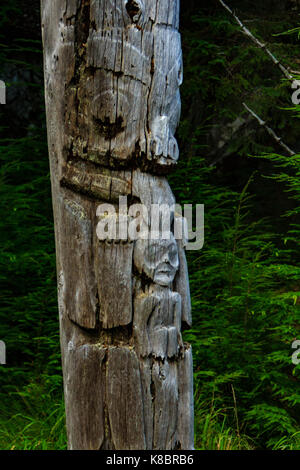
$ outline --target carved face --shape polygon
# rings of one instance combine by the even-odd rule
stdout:
[[[140,273],[144,272],[145,274],[157,284],[163,286],[169,286],[173,281],[179,266],[178,250],[176,241],[172,233],[169,240],[160,239],[156,240],[152,239],[146,240],[137,240],[134,253],[134,263]]]
[[[166,1],[158,2],[139,0],[105,0],[100,12],[96,2],[90,2],[90,21],[91,27],[82,47],[85,55],[86,67],[79,75],[79,82],[76,86],[68,87],[66,109],[67,130],[66,135],[66,146],[70,148],[73,155],[100,164],[113,166],[118,162],[122,162],[124,167],[128,160],[146,158],[147,164],[152,160],[157,165],[174,165],[179,157],[179,149],[174,135],[179,119],[181,109],[179,87],[182,81],[182,56],[180,35],[178,31],[178,0],[173,0],[174,7],[164,8]]]

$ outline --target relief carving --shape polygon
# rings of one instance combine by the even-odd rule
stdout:
[[[141,280],[137,280],[135,288],[134,303],[134,311],[133,330],[138,352],[142,357],[151,356],[162,359],[171,358],[177,356],[182,345],[181,330],[181,298],[179,294],[172,291],[171,287],[179,267],[179,262],[177,244],[172,234],[169,240],[138,240],[135,245],[134,252],[134,264],[139,273],[146,276],[150,282],[147,286],[143,288]]]
[[[193,449],[193,376],[191,347],[182,341],[182,327],[191,325],[191,309],[184,241],[174,239],[175,199],[165,176],[178,161],[179,151],[175,136],[181,109],[179,88],[182,82],[182,57],[179,27],[179,0],[41,0],[48,133],[58,270],[60,328],[69,449],[92,450],[158,449],[162,450]],[[140,224],[150,230],[152,223],[151,207],[164,205],[170,207],[170,227],[165,230],[159,222],[159,238],[136,239],[130,231],[126,236],[113,236],[123,223],[118,208],[119,196],[128,200],[129,211],[140,203],[146,208],[150,218],[142,212]],[[111,227],[103,239],[99,235],[103,228],[101,220]],[[97,209],[104,204],[113,208],[112,215]],[[133,213],[128,213],[123,220],[132,221]]]

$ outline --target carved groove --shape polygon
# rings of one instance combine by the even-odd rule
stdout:
[[[176,450],[193,448],[193,377],[191,347],[182,340],[182,326],[191,326],[191,309],[187,267],[183,244],[175,239],[171,230],[169,240],[153,240],[113,239],[108,236],[101,242],[97,235],[99,220],[97,208],[102,203],[110,203],[118,209],[119,196],[127,196],[128,206],[142,202],[149,212],[152,204],[173,206],[175,200],[165,176],[176,165],[179,155],[175,134],[180,115],[180,98],[179,89],[182,79],[182,56],[179,29],[179,0],[80,0],[41,0],[45,65],[45,89],[58,270],[58,293],[62,357],[69,449],[109,450],[136,449]],[[140,223],[151,224],[144,218]]]

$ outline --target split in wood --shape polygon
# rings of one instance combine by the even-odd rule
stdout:
[[[128,196],[131,205],[138,201],[149,209],[152,204],[175,205],[175,199],[164,175],[175,165],[179,156],[178,145],[174,137],[180,114],[180,87],[182,80],[182,55],[179,28],[179,0],[105,0],[98,2],[87,0],[41,0],[47,118],[57,257],[59,315],[68,440],[69,449],[193,449],[193,380],[191,347],[182,343],[181,330],[183,324],[191,325],[191,311],[187,267],[183,244],[173,238],[167,243],[161,241],[112,243],[99,242],[96,234],[98,205],[105,202],[116,203],[120,196]]]

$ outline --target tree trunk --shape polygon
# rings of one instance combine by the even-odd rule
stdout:
[[[165,176],[175,166],[179,153],[174,134],[180,117],[180,101],[179,88],[182,78],[181,40],[178,30],[180,0],[41,0],[47,121],[55,227],[62,359],[69,449],[193,449],[193,395],[191,346],[182,342],[181,326],[191,324],[191,315],[188,278],[183,242],[171,235],[169,240],[115,239],[110,234],[103,240],[98,235],[100,204],[114,204],[118,212],[119,196],[126,196],[129,207],[139,202],[149,209],[152,204],[174,204],[174,198]],[[142,217],[144,223],[151,223]]]

